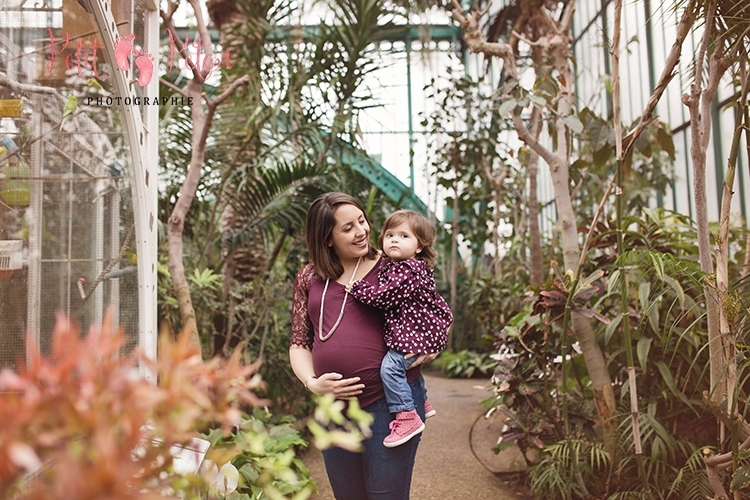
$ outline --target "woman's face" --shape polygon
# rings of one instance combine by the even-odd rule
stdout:
[[[335,224],[328,244],[334,251],[341,261],[356,259],[367,255],[369,248],[370,227],[362,211],[353,205],[346,204],[338,207],[334,212]]]

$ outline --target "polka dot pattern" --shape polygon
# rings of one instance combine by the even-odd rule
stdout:
[[[385,263],[379,271],[377,287],[363,280],[353,282],[351,295],[366,304],[383,309],[386,322],[385,341],[387,346],[400,352],[421,354],[438,353],[447,346],[447,329],[454,318],[447,303],[436,290],[433,269],[427,268],[423,261],[415,259],[407,259],[400,261],[390,261]]]

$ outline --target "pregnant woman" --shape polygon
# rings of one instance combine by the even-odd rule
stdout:
[[[399,447],[387,448],[383,444],[394,418],[385,400],[380,374],[381,362],[388,349],[384,341],[385,322],[382,310],[358,302],[346,290],[346,284],[362,279],[377,285],[378,271],[384,263],[376,249],[370,245],[370,224],[359,202],[348,194],[333,192],[320,195],[310,206],[306,220],[306,236],[310,262],[298,272],[294,285],[290,358],[292,369],[308,390],[316,394],[332,394],[338,399],[357,398],[361,407],[373,415],[372,436],[363,442],[364,451],[360,454],[333,447],[323,452],[324,463],[336,500],[408,500],[413,467],[420,436]],[[424,397],[423,382],[419,368],[411,368],[407,378],[416,407],[424,421]],[[437,355],[420,355],[412,367],[432,359]]]

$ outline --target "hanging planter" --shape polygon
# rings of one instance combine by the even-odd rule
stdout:
[[[19,207],[24,208],[29,206],[30,202],[30,182],[31,170],[28,164],[20,156],[16,155],[8,160],[5,166],[2,170],[4,177],[2,180],[2,187],[0,194],[7,205],[14,207]],[[8,150],[0,146],[0,155],[5,154]]]
[[[22,117],[23,105],[23,99],[0,99],[0,117],[18,118]]]

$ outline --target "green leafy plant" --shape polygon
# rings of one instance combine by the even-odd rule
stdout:
[[[481,327],[485,338],[494,339],[514,315],[520,311],[523,306],[523,298],[525,289],[528,284],[528,273],[520,263],[511,256],[503,262],[503,274],[499,277],[483,269],[478,269],[468,282],[468,299],[466,306]]]
[[[688,432],[680,433],[664,426],[672,424],[668,417],[658,413],[657,404],[651,403],[637,416],[642,445],[643,477],[636,473],[638,456],[635,452],[633,440],[632,419],[627,417],[627,408],[622,407],[623,418],[621,418],[619,447],[622,458],[619,464],[620,471],[614,476],[617,493],[624,495],[628,493],[635,499],[640,495],[651,495],[655,498],[667,500],[688,498],[693,499],[711,498],[710,489],[706,473],[703,451],[696,443],[695,434],[700,434],[700,430],[694,427]],[[700,425],[698,420],[693,418],[693,425]],[[686,436],[681,440],[680,435]]]
[[[252,414],[244,414],[241,421],[228,435],[221,429],[215,429],[204,437],[211,443],[211,452],[207,457],[207,464],[204,469],[212,471],[214,489],[237,500],[285,498],[289,497],[300,498],[317,490],[307,468],[297,456],[297,451],[308,444],[295,427],[293,418],[275,416],[259,408],[254,408]],[[235,470],[237,481],[231,481]]]
[[[231,292],[237,319],[242,317],[242,322],[236,325],[233,336],[228,338],[220,336],[214,337],[214,342],[222,342],[213,348],[227,356],[235,345],[241,342],[246,344],[245,352],[248,359],[263,359],[260,372],[264,380],[268,382],[262,394],[272,401],[274,412],[290,414],[299,418],[313,412],[314,404],[309,392],[299,382],[291,369],[288,356],[290,329],[289,325],[293,279],[279,264],[263,276],[238,286]]]
[[[433,361],[432,365],[437,368],[443,371],[446,376],[452,378],[470,378],[476,376],[489,377],[493,372],[499,361],[494,359],[487,353],[479,353],[468,350],[463,350],[456,352],[449,350],[445,350]]]
[[[531,490],[540,500],[545,499],[568,500],[576,498],[584,498],[595,497],[604,490],[603,480],[608,476],[612,461],[601,444],[591,442],[587,440],[566,440],[549,446],[544,451],[549,454],[529,470],[530,484]]]
[[[300,450],[308,446],[308,442],[301,436],[299,423],[292,416],[277,416],[259,408],[254,408],[252,414],[244,414],[240,423],[228,434],[221,429],[214,429],[204,437],[212,444],[204,468],[209,478],[209,491],[236,500],[270,500],[283,498],[304,499],[317,490],[308,470],[300,458]],[[371,435],[370,428],[373,418],[370,414],[360,409],[356,400],[350,401],[344,413],[344,401],[335,400],[331,394],[316,398],[317,405],[313,416],[306,419],[307,430],[312,434],[314,445],[320,449],[336,446],[353,451],[361,451],[361,440]]]
[[[516,444],[526,456],[528,450],[541,450],[565,437],[560,395],[557,384],[560,372],[559,354],[561,350],[560,335],[553,335],[554,326],[545,322],[543,318],[531,311],[531,304],[527,304],[526,308],[509,320],[498,339],[499,351],[493,355],[498,361],[492,380],[492,396],[482,403],[502,413],[505,417],[505,426],[493,450],[497,452]],[[575,377],[568,381],[569,426],[573,435],[581,439],[595,436],[596,415],[592,403],[586,399],[590,391],[584,363],[581,357],[571,348],[569,354]]]
[[[162,498],[165,491],[190,493],[205,484],[200,475],[182,476],[173,469],[172,447],[189,442],[209,422],[225,431],[235,425],[240,415],[239,406],[258,406],[267,404],[253,393],[263,384],[256,374],[259,364],[243,366],[239,350],[229,359],[217,358],[202,363],[198,350],[183,335],[174,343],[169,336],[161,335],[159,362],[139,358],[137,353],[118,357],[125,339],[122,331],[113,330],[111,312],[107,312],[102,328],[92,328],[84,337],[72,322],[60,315],[53,332],[51,354],[41,356],[32,340],[27,351],[34,354],[28,365],[17,372],[5,370],[0,374],[0,389],[3,399],[0,412],[0,498],[37,499],[62,498],[91,499],[97,498],[130,499]],[[138,364],[158,378],[158,385],[138,376]]]
[[[667,211],[647,208],[640,217],[632,217],[625,235],[625,251],[621,256],[611,252],[612,233],[606,220],[595,233],[595,243],[587,256],[582,287],[578,289],[572,306],[593,316],[600,315],[611,320],[599,323],[597,334],[602,349],[609,353],[608,368],[617,382],[613,385],[621,403],[613,417],[617,422],[617,467],[599,470],[604,480],[583,481],[590,495],[603,498],[700,499],[711,495],[701,450],[714,443],[714,418],[705,408],[703,397],[710,389],[706,372],[708,353],[706,349],[704,287],[713,279],[701,273],[696,263],[695,229],[687,218]],[[497,340],[499,364],[493,377],[493,396],[484,403],[506,416],[506,424],[496,451],[515,443],[524,451],[532,447],[542,450],[541,461],[548,459],[549,445],[574,440],[599,441],[591,381],[570,337],[564,351],[559,321],[566,303],[566,275],[560,275],[556,287],[543,286],[526,292],[534,301],[506,324]],[[629,317],[635,361],[638,428],[634,430],[630,405],[631,393],[622,337],[617,334],[622,326],[619,288],[623,281],[627,288]],[[585,498],[575,476],[554,470],[545,471],[540,465],[535,483],[542,498]],[[717,478],[728,489],[744,485],[744,459],[739,454],[738,475],[727,469],[718,471]],[[737,252],[729,265],[733,276],[739,276],[745,253]],[[747,381],[745,354],[738,352],[738,378]],[[745,239],[745,234],[738,230],[729,234],[737,249]],[[600,285],[584,276],[595,277],[597,266],[613,270],[599,277]],[[567,355],[568,376],[562,385],[560,360]],[[747,412],[745,398],[738,397],[739,412]],[[561,414],[563,400],[568,404],[567,419]],[[738,391],[747,392],[747,383]]]

